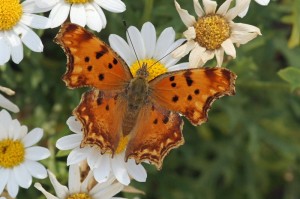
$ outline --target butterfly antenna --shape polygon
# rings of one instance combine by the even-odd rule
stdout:
[[[130,35],[128,31],[128,28],[125,20],[123,20],[123,25],[125,26],[126,30],[126,34],[127,34],[131,45],[132,45],[134,53],[140,67],[141,68],[142,67],[140,63],[140,61],[138,57],[135,49],[132,41]]]
[[[188,41],[186,40],[182,42],[179,46],[168,53],[154,63],[150,66],[149,65],[148,69],[156,64],[169,55],[173,52],[178,48],[183,45]]]

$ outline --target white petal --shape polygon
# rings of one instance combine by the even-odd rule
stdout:
[[[1,110],[0,113],[0,122],[6,126],[9,126],[12,121],[11,115],[5,110]],[[7,128],[6,130],[8,130]]]
[[[261,35],[260,29],[255,26],[247,24],[239,23],[232,23],[230,24],[232,33],[233,35],[236,32],[248,32],[255,33],[259,35]]]
[[[0,66],[3,65],[9,61],[11,52],[10,46],[8,44],[5,40],[4,38],[0,38]],[[0,101],[2,101],[1,98]],[[1,104],[0,106],[2,106]],[[17,110],[16,112],[18,112]]]
[[[30,49],[35,52],[42,52],[43,50],[43,45],[40,38],[39,37],[36,33],[26,26],[22,24],[21,24],[14,26],[14,31],[20,35],[21,37],[22,42]]]
[[[145,56],[145,58],[152,58],[155,51],[156,43],[156,32],[155,28],[152,23],[148,22],[145,22],[141,30],[141,34],[143,38],[144,43],[146,51]]]
[[[128,28],[126,36],[127,36],[127,42],[131,48],[135,50],[137,56],[137,60],[140,60],[145,58],[146,51],[145,48],[142,36],[138,29],[136,27],[132,26]]]
[[[124,12],[126,9],[126,7],[124,3],[120,0],[109,0],[111,1],[103,0],[95,0],[95,2],[101,6],[103,8],[111,12],[117,13]]]
[[[141,182],[146,182],[147,177],[147,173],[143,166],[140,164],[136,164],[134,159],[129,159],[127,163],[126,162],[126,167],[130,176],[134,178],[136,181]]]
[[[83,160],[85,160],[87,157],[90,150],[88,147],[83,147],[85,148],[76,148],[71,151],[67,158],[67,165],[76,164],[77,164]]]
[[[82,126],[80,122],[77,120],[75,116],[72,116],[68,118],[67,122],[66,122],[70,130],[75,133],[82,134],[83,134],[82,130]]]
[[[19,189],[18,183],[16,181],[14,177],[14,175],[13,171],[10,171],[10,172],[9,176],[10,175],[8,180],[7,187],[6,187],[9,194],[12,198],[15,198],[18,193]]]
[[[217,61],[217,66],[220,67],[222,66],[224,56],[224,52],[223,48],[220,48],[216,50],[215,53]]]
[[[14,175],[16,180],[19,185],[20,186],[27,189],[29,188],[32,182],[32,178],[31,176],[24,165],[25,164],[20,164],[20,165],[13,168]]]
[[[254,0],[261,5],[265,6],[269,4],[270,0]]]
[[[234,46],[231,40],[229,39],[228,39],[224,41],[221,45],[223,48],[226,54],[232,56],[234,59],[236,56],[236,51]]]
[[[129,66],[134,63],[136,59],[132,51],[132,50],[126,42],[126,41],[119,36],[117,35],[111,34],[109,37],[109,41],[110,45],[114,51],[116,51],[123,59],[127,64]]]
[[[72,135],[68,135],[63,137],[58,140],[57,139],[56,146],[56,147],[61,150],[68,150],[73,149],[80,146],[80,144],[83,138],[83,135],[81,134],[70,134]]]
[[[188,39],[186,40],[192,40],[196,38],[196,32],[194,27],[192,27],[194,26],[190,27],[184,32],[183,31],[183,35]]]
[[[13,139],[14,140],[20,139],[19,138],[19,134],[18,134],[21,130],[21,126],[19,121],[15,119],[10,123],[8,130],[8,134],[9,138]]]
[[[160,35],[157,41],[156,46],[155,52],[153,56],[153,58],[155,58],[157,60],[161,59],[163,56],[167,55],[167,51],[170,47],[174,41],[175,39],[175,32],[173,28],[169,27],[169,28],[164,29],[162,33]]]
[[[103,23],[101,19],[99,14],[93,5],[94,4],[85,4],[85,7],[87,19],[87,25],[89,28],[98,32],[102,30]]]
[[[185,63],[179,63],[181,64],[174,65],[168,68],[168,71],[172,71],[183,70],[188,68],[188,64],[190,63],[187,62],[183,62]]]
[[[249,5],[250,1],[251,0],[245,0],[241,1],[241,3],[236,4],[236,6],[228,10],[228,11],[225,16],[225,18],[229,21],[233,20],[237,15],[245,11]]]
[[[58,199],[60,198],[56,197],[50,193],[45,190],[41,185],[40,183],[36,183],[35,182],[34,187],[40,191],[45,195],[46,199]]]
[[[42,160],[48,158],[50,155],[50,151],[46,148],[38,146],[34,146],[32,147],[26,148],[25,151],[26,155],[25,153],[25,158],[31,160]]]
[[[201,55],[202,54],[205,52],[205,48],[200,47],[202,46],[197,45],[191,52],[189,57],[190,67],[190,68],[194,68],[202,65],[202,63],[205,64],[202,62]]]
[[[5,35],[9,42],[11,47],[11,51],[12,59],[14,63],[19,64],[23,58],[23,46],[20,38],[12,31],[7,31],[6,30]]]
[[[215,1],[207,0],[203,0],[204,9],[206,14],[214,14],[216,12],[217,4]]]
[[[240,12],[238,15],[239,17],[243,18],[247,13],[249,9],[249,6],[247,6],[245,10]]]
[[[2,193],[4,188],[6,185],[8,181],[9,177],[9,171],[7,169],[1,168],[0,169],[0,174],[1,178],[0,183],[0,193]]]
[[[109,199],[113,198],[111,197],[117,194],[118,193],[123,190],[124,187],[125,186],[119,183],[115,183],[111,185],[105,189],[97,192],[94,194],[93,195],[94,198]],[[99,186],[101,185],[100,183]]]
[[[22,7],[23,14],[26,13],[39,13],[46,12],[50,10],[51,10],[52,7],[51,6],[39,7],[39,4],[36,3],[41,1],[39,0],[26,0],[21,3]],[[52,2],[52,0],[47,0],[47,2]]]
[[[203,65],[209,60],[213,59],[215,55],[215,51],[211,50],[207,50],[203,52],[200,56],[203,63],[201,66]]]
[[[124,156],[120,155],[115,155],[115,156],[112,160],[112,169],[114,174],[119,182],[125,185],[128,185],[130,183],[130,179],[127,171],[125,165]]]
[[[83,4],[72,4],[70,11],[70,21],[73,23],[75,23],[83,27],[86,25],[86,12],[84,8]]]
[[[179,14],[181,19],[186,26],[187,27],[193,26],[196,22],[195,17],[189,14],[187,10],[182,9],[179,4],[178,4],[176,0],[173,2],[175,2],[175,6],[177,11],[178,11]]]
[[[176,59],[171,55],[171,51],[172,52],[177,48],[183,43],[187,40],[184,39],[180,39],[176,41],[169,47],[169,48],[166,52],[166,54],[168,54],[165,58],[160,61],[160,62],[164,64],[166,68],[168,68],[173,65],[177,63],[179,60],[180,59]]]
[[[18,106],[17,106],[2,95],[0,93],[0,107],[2,107],[6,109],[16,113],[20,111],[19,110]],[[1,50],[0,48],[0,52],[1,54]],[[1,66],[1,62],[0,64]]]
[[[68,194],[68,192],[69,192],[67,187],[60,184],[57,180],[54,174],[48,170],[49,178],[58,198],[63,199],[61,198],[66,198]]]
[[[25,160],[25,163],[24,164],[26,168],[30,174],[31,175],[36,178],[41,179],[43,179],[47,177],[47,171],[45,167],[41,164],[38,162],[29,160]]]
[[[97,168],[94,169],[93,174],[94,172],[94,177],[97,182],[102,183],[108,180],[109,175],[111,170],[110,156],[108,154],[104,154],[100,160]]]
[[[232,33],[230,37],[230,38],[232,41],[232,42],[237,44],[238,47],[241,44],[245,44],[252,40],[253,39],[257,37],[257,34],[255,33],[238,32],[237,31],[233,33]]]
[[[233,0],[226,0],[219,8],[216,14],[218,14],[224,16],[227,12],[229,8],[232,1]]]
[[[201,6],[199,2],[199,0],[193,0],[194,4],[194,9],[196,13],[198,16],[199,17],[203,17],[201,16],[205,15],[204,11]]]
[[[188,54],[190,51],[196,47],[197,43],[192,40],[190,41],[189,41],[185,44],[182,45],[175,50],[172,54],[173,57],[176,58],[181,58]]]
[[[64,22],[65,22],[68,17],[71,5],[66,3],[63,2],[65,1],[61,1],[52,9],[50,13],[49,18],[52,21],[51,28],[54,28],[59,26]]]
[[[69,192],[70,194],[79,193],[81,191],[80,188],[81,185],[80,180],[80,170],[79,165],[70,165],[69,170],[69,178],[68,182]]]
[[[35,2],[38,7],[43,8],[54,7],[54,5],[59,1],[57,0],[35,0]]]
[[[107,21],[102,9],[95,3],[97,2],[91,2],[91,3],[97,11],[101,19],[102,24],[102,28],[105,28],[107,23]]]
[[[26,25],[33,28],[40,29],[45,29],[50,27],[51,23],[51,21],[47,18],[43,16],[32,14],[30,14],[24,13],[20,21]]]
[[[98,162],[101,158],[98,157],[101,157],[100,153],[98,149],[94,147],[91,151],[89,155],[88,153],[87,162],[91,170],[93,170],[96,166]]]
[[[43,129],[39,128],[36,128],[32,130],[22,139],[22,141],[24,145],[24,147],[29,147],[35,144],[40,141],[43,135]]]

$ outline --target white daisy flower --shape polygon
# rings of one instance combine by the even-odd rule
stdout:
[[[68,187],[60,184],[57,180],[54,174],[48,170],[49,178],[53,186],[56,193],[56,196],[55,196],[48,192],[42,187],[40,183],[35,183],[35,187],[45,195],[47,199],[93,199],[118,199],[114,197],[112,197],[124,189],[124,185],[120,184],[121,183],[116,182],[114,177],[110,177],[106,182],[102,183],[98,183],[91,188],[91,184],[93,183],[93,179],[92,172],[90,172],[85,179],[81,183],[80,170],[79,165],[71,165],[69,169],[69,174]],[[120,199],[122,198],[117,198]]]
[[[267,6],[269,4],[270,0],[255,0],[257,3],[263,6]],[[245,10],[238,14],[240,15],[237,16],[241,17],[243,17],[247,14],[250,4],[250,0],[249,3],[246,8]],[[241,2],[245,0],[235,0],[237,1],[237,4],[243,3]]]
[[[0,194],[4,189],[5,187],[11,197],[15,198],[19,190],[19,186],[25,188],[29,188],[32,182],[32,177],[42,179],[47,177],[47,172],[44,166],[36,161],[41,160],[48,158],[50,154],[49,150],[46,148],[38,146],[32,146],[42,139],[43,134],[43,130],[39,128],[34,129],[28,133],[27,127],[20,124],[18,120],[14,119],[14,121],[6,110],[2,110],[0,113],[0,172],[1,179],[0,182]]]
[[[181,59],[177,58],[173,58],[169,53],[180,46],[185,40],[181,39],[175,41],[175,33],[174,29],[170,27],[163,30],[157,40],[156,36],[156,32],[155,28],[152,23],[146,22],[142,27],[141,32],[135,27],[132,26],[128,28],[127,33],[127,42],[118,35],[112,34],[109,37],[109,42],[111,47],[120,55],[130,68],[131,72],[135,76],[137,70],[141,67],[142,63],[146,63],[148,67],[149,75],[148,79],[150,80],[163,73],[170,71],[178,70],[187,68],[188,63],[175,64]],[[135,56],[134,50],[137,54]]]
[[[102,9],[103,8],[111,12],[118,13],[125,12],[126,8],[125,4],[120,0],[35,0],[38,6],[42,8],[49,8],[51,11],[49,17],[52,21],[51,27],[54,28],[59,26],[66,21],[70,12],[70,21],[79,25],[83,27],[86,25],[91,29],[99,32],[105,27],[107,23],[106,18]]]
[[[134,160],[130,159],[125,163],[125,145],[119,144],[123,147],[118,148],[113,158],[112,159],[111,154],[104,154],[102,155],[97,147],[90,147],[88,146],[81,148],[80,145],[83,138],[82,126],[80,122],[75,119],[74,115],[67,120],[68,127],[76,134],[65,136],[59,139],[56,144],[57,148],[61,150],[72,150],[68,156],[67,161],[67,165],[78,164],[84,160],[87,160],[87,162],[94,175],[95,179],[100,183],[107,181],[109,176],[111,175],[115,176],[117,180],[121,183],[125,185],[129,185],[131,178],[132,178],[140,182],[145,182],[147,177],[146,169],[140,164],[136,164]]]
[[[175,1],[175,6],[183,22],[188,29],[182,34],[187,38],[188,42],[176,50],[172,55],[177,58],[187,55],[190,51],[189,60],[190,67],[203,66],[207,61],[213,59],[216,55],[217,62],[217,66],[221,66],[223,62],[224,52],[234,58],[236,57],[236,51],[233,44],[236,43],[237,45],[244,44],[255,38],[257,35],[261,35],[259,28],[251,25],[240,23],[234,23],[232,20],[245,9],[249,2],[249,0],[244,0],[233,8],[229,9],[232,0],[226,0],[216,11],[217,5],[216,1],[207,0],[203,0],[204,10],[201,6],[198,0],[194,0],[194,7],[198,17],[197,21],[194,16],[190,15],[187,10],[181,9],[180,5]]]
[[[50,24],[50,20],[45,17],[38,15],[32,13],[37,13],[37,8],[33,0],[25,0],[21,4],[19,0],[0,0],[0,61],[0,65],[4,65],[12,56],[12,61],[18,64],[23,58],[23,43],[31,50],[35,52],[43,52],[43,45],[38,35],[33,31],[30,28],[42,29],[49,28]]]
[[[0,107],[2,107],[8,110],[17,113],[15,112],[19,112],[19,110],[18,106],[13,103],[6,98],[2,95],[0,93]],[[13,95],[15,92],[8,88],[0,86],[0,91],[4,92],[9,95]]]

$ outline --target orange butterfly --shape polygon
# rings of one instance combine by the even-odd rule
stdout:
[[[101,153],[110,153],[114,155],[123,137],[128,139],[125,155],[125,159],[134,158],[137,163],[146,160],[154,164],[160,170],[164,158],[172,148],[176,148],[185,142],[182,133],[183,121],[179,114],[183,115],[194,125],[199,125],[207,120],[207,113],[213,101],[225,95],[235,95],[235,89],[234,85],[237,76],[225,68],[201,68],[189,69],[165,73],[148,82],[147,78],[148,74],[146,63],[142,65],[134,78],[129,68],[121,58],[106,44],[94,35],[78,25],[65,23],[62,27],[55,40],[64,50],[67,56],[67,71],[62,78],[70,89],[85,86],[93,87],[93,89],[83,94],[80,104],[73,112],[83,125],[84,138],[80,146],[95,145],[99,146]]]

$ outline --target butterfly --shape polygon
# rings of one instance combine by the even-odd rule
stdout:
[[[142,63],[140,68],[134,77],[125,62],[107,44],[85,29],[75,24],[67,23],[62,26],[55,39],[65,52],[67,59],[67,70],[62,79],[70,89],[86,86],[93,88],[83,94],[79,105],[72,112],[83,125],[84,137],[80,146],[98,146],[102,154],[107,153],[115,154],[122,138],[127,137],[128,141],[125,153],[125,161],[133,157],[137,163],[147,161],[155,165],[159,170],[162,166],[163,160],[170,150],[178,147],[185,142],[182,134],[183,122],[180,114],[184,116],[194,125],[199,125],[207,120],[207,114],[213,101],[225,95],[234,95],[236,75],[227,69],[223,68],[197,68],[168,72],[157,77],[150,81],[147,80],[148,73],[146,64]]]

